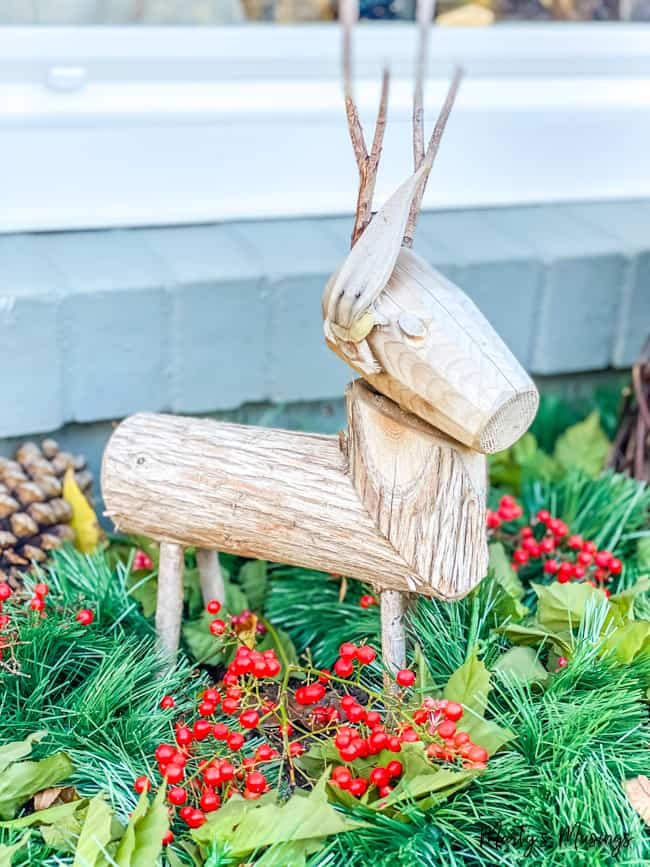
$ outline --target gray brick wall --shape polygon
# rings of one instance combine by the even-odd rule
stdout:
[[[245,403],[312,401],[339,397],[350,372],[323,344],[319,301],[325,281],[346,253],[350,229],[348,217],[169,228],[0,236],[0,439],[50,431],[70,423],[90,423],[116,419],[139,409],[202,413],[233,409]],[[629,366],[650,327],[650,202],[616,202],[427,213],[421,219],[415,249],[466,290],[533,374],[554,375]]]

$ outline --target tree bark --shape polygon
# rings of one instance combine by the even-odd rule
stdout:
[[[223,605],[225,602],[225,587],[217,552],[212,550],[197,548],[196,552],[197,564],[199,571],[201,588],[203,599],[206,604],[211,600],[217,600]]]
[[[184,553],[182,545],[166,542],[162,542],[160,546],[157,603],[155,621],[159,647],[161,654],[164,658],[173,658],[177,651],[179,645],[182,616],[183,596]]]

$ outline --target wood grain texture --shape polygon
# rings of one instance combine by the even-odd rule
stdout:
[[[425,582],[445,598],[456,598],[466,593],[473,576],[487,574],[486,521],[486,460],[484,456],[449,439],[361,382],[357,381],[348,388],[346,397],[349,421],[348,450],[350,476],[361,501],[383,536],[387,538],[419,580],[409,585],[409,590],[422,593]]]
[[[406,635],[404,621],[408,598],[407,594],[398,591],[384,590],[380,593],[380,607],[382,650],[382,659],[386,670],[384,674],[384,689],[388,692],[397,692],[398,688],[391,675],[406,667]]]
[[[376,450],[368,459],[373,486],[381,482],[371,460],[382,459],[377,448],[382,436],[369,430],[372,425],[385,425],[385,416],[352,406],[350,415],[365,425],[361,438],[323,436],[154,414],[138,414],[120,424],[106,447],[102,471],[102,487],[107,513],[119,530],[143,534],[157,540],[291,564],[355,577],[381,588],[413,591],[449,599],[463,596],[485,576],[487,553],[483,518],[480,535],[461,539],[458,528],[468,529],[468,504],[475,486],[462,448],[431,431],[430,453],[421,466],[431,474],[446,472],[453,464],[455,481],[450,488],[430,475],[428,481],[399,491],[393,501],[398,516],[397,503],[401,503],[401,531],[396,536],[407,558],[378,526],[384,519],[369,497],[367,505],[360,499],[348,470],[346,440],[351,440],[358,479],[364,441]],[[462,494],[460,500],[435,503],[434,517],[416,516],[417,528],[411,536],[403,530],[409,509],[432,504],[424,492],[427,484],[442,492]],[[403,444],[424,443],[426,426],[402,412],[402,424],[416,426],[421,433],[409,433]],[[438,531],[445,553],[428,554],[409,540],[416,539],[427,546]],[[426,575],[416,572],[419,563],[432,570]],[[358,394],[371,389],[359,383],[354,390]],[[399,424],[393,418],[391,431]],[[394,432],[388,440],[397,443]],[[475,543],[483,553],[476,554]]]
[[[157,603],[155,619],[159,650],[162,656],[171,658],[176,654],[180,640],[183,603],[183,590],[184,556],[183,547],[179,544],[167,542],[162,542],[160,546],[157,595]]]
[[[480,452],[491,453],[504,449],[521,437],[534,418],[539,402],[535,385],[505,344],[466,294],[407,248],[401,247],[391,276],[381,291],[374,289],[369,310],[357,303],[347,318],[348,335],[355,333],[354,317],[376,322],[364,337],[364,364],[358,364],[359,347],[340,338],[344,335],[331,325],[325,327],[327,343],[378,390],[403,407],[460,442]],[[348,269],[346,287],[354,286],[354,269]]]
[[[197,565],[199,572],[201,589],[203,599],[206,604],[211,600],[217,600],[223,605],[225,602],[225,586],[217,552],[216,551],[197,548],[196,553]]]

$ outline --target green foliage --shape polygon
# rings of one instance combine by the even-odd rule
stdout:
[[[270,571],[271,585],[265,608],[267,619],[290,635],[298,654],[309,648],[316,666],[329,666],[336,660],[339,645],[344,641],[360,642],[365,640],[376,648],[380,646],[380,630],[378,606],[362,609],[359,604],[360,597],[369,590],[359,582],[349,579],[344,600],[340,602],[341,581],[324,573],[290,567],[273,567]]]
[[[73,768],[71,761],[65,753],[59,752],[37,761],[23,761],[24,757],[30,754],[32,745],[45,737],[45,731],[30,734],[24,741],[10,743],[0,748],[0,818],[6,820],[12,818],[18,809],[36,793],[43,789],[57,785],[72,774]]]

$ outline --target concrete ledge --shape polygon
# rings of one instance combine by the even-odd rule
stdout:
[[[320,297],[324,283],[343,258],[349,242],[350,218],[315,218],[184,227],[0,236],[0,437],[14,437],[55,430],[67,424],[109,421],[141,409],[204,413],[234,409],[244,403],[313,401],[339,397],[350,376],[347,367],[325,348],[321,331]],[[650,201],[638,201],[424,213],[415,245],[420,253],[465,289],[534,375],[557,375],[630,366],[650,326]]]

